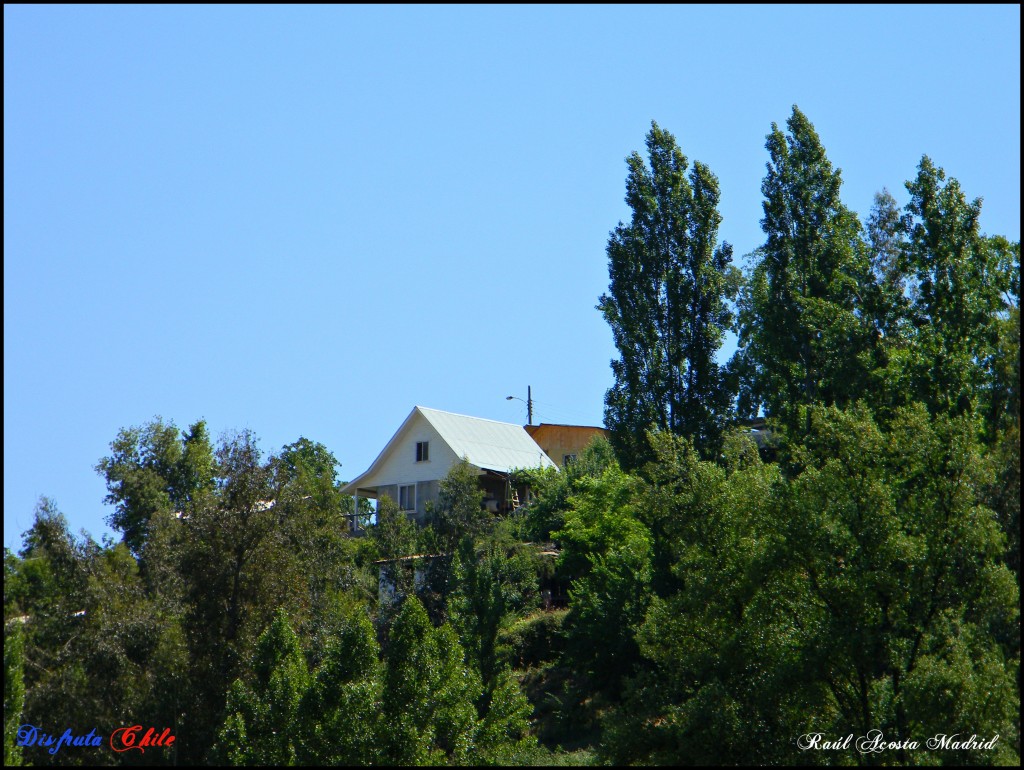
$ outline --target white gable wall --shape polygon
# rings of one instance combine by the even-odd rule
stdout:
[[[373,474],[360,482],[361,487],[375,488],[381,486],[437,480],[443,479],[451,468],[461,460],[448,446],[433,427],[417,410],[402,434]],[[429,441],[429,460],[422,462],[416,462],[416,444],[421,441]]]

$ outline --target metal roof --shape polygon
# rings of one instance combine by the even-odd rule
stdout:
[[[458,457],[464,457],[475,467],[506,473],[517,468],[555,467],[555,463],[547,456],[522,426],[416,406],[416,408],[451,448]]]

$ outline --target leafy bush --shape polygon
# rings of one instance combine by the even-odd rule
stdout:
[[[514,668],[524,669],[557,659],[565,649],[566,637],[563,625],[568,610],[541,611],[522,619],[503,632],[500,637],[500,646],[507,649],[510,663]]]

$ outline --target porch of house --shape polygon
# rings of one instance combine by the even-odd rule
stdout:
[[[506,515],[513,512],[519,507],[527,503],[530,491],[526,485],[514,486],[507,475],[486,469],[479,479],[479,484],[484,493],[484,507],[493,514]]]
[[[436,505],[439,494],[439,481],[433,480],[407,485],[392,484],[375,487],[359,487],[354,490],[355,511],[359,511],[359,499],[370,499],[378,501],[385,495],[403,506],[403,510],[420,526],[428,524],[428,505]],[[479,485],[484,494],[483,507],[494,515],[507,515],[528,502],[531,494],[529,488],[524,485],[514,486],[506,474],[484,469],[478,479]],[[365,533],[356,513],[348,514],[350,533],[358,536]],[[415,492],[408,488],[415,486]]]

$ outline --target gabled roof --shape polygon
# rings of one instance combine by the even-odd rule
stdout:
[[[417,406],[410,413],[369,468],[341,489],[343,493],[350,494],[379,468],[395,445],[399,443],[417,414],[421,415],[434,429],[457,457],[464,458],[472,465],[482,470],[489,470],[505,473],[518,468],[557,467],[522,426]]]
[[[414,411],[418,410],[436,430],[458,457],[464,457],[475,467],[506,473],[517,468],[530,468],[554,466],[552,462],[522,426],[420,407],[416,407]]]

